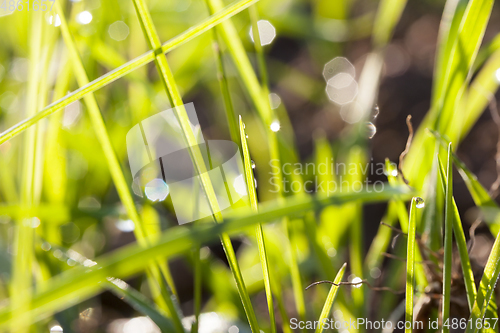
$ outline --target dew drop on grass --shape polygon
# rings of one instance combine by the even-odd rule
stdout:
[[[416,207],[419,208],[423,208],[425,207],[425,203],[423,199],[419,197],[416,197],[415,199],[416,203]]]
[[[50,333],[63,332],[63,330],[61,326],[57,325],[54,326],[50,328]]]
[[[360,288],[362,284],[362,279],[359,277],[354,277],[351,282],[353,284],[352,287],[356,288]]]
[[[167,184],[161,179],[154,179],[145,185],[145,193],[148,199],[154,202],[155,201],[163,201],[168,196],[169,192],[169,188]]]
[[[85,11],[78,13],[76,17],[77,22],[83,25],[89,24],[92,20],[93,16],[92,15],[89,11]]]
[[[254,169],[256,168],[256,165],[254,161],[252,159],[251,162],[251,168]]]
[[[234,326],[229,327],[228,332],[229,333],[239,333],[239,328],[237,326],[233,325]]]
[[[366,127],[367,137],[370,139],[372,139],[376,133],[377,131],[376,127],[373,123],[369,122],[366,123]]]
[[[380,110],[378,104],[374,104],[376,105],[374,106],[372,115],[373,119],[377,118],[380,112]]]
[[[280,130],[281,126],[279,121],[277,120],[276,120],[271,123],[270,128],[273,132],[278,132]]]
[[[41,246],[42,250],[47,251],[48,251],[52,248],[51,247],[50,243],[46,242],[44,242]]]

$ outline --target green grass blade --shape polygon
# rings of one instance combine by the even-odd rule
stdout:
[[[456,166],[466,185],[476,205],[481,208],[500,208],[497,204],[491,197],[488,192],[483,186],[477,179],[477,178],[458,157],[454,152],[452,156],[453,161]],[[491,233],[495,236],[500,230],[500,226],[495,223],[487,220]],[[443,139],[441,135],[434,131],[430,131],[442,145],[447,144],[447,141]]]
[[[103,150],[109,170],[119,196],[126,210],[128,215],[135,225],[134,232],[139,243],[144,244],[147,235],[139,215],[137,211],[120,165],[111,143],[101,112],[94,94],[83,97],[90,116],[91,122],[99,142]],[[72,67],[79,85],[83,86],[89,83],[88,77],[84,68],[74,41],[68,26],[60,2],[56,1],[55,6],[61,21],[61,33],[67,48]],[[180,318],[176,317],[177,312],[170,296],[163,298],[179,332],[183,331]],[[165,290],[161,289],[164,285],[158,268],[151,267],[150,271],[156,282],[155,284],[150,278],[150,284],[154,291],[157,284],[161,288],[156,294],[169,294]]]
[[[411,204],[409,216],[409,222],[407,243],[406,272],[406,299],[405,318],[405,322],[409,322],[412,323],[409,328],[405,327],[405,333],[411,333],[413,324],[413,311],[414,306],[413,301],[414,297],[415,265],[415,252],[416,220],[416,198],[411,199]]]
[[[212,29],[213,39],[213,46],[217,64],[217,74],[222,94],[223,95],[224,107],[225,112],[228,123],[230,134],[232,141],[236,143],[241,147],[239,134],[238,127],[238,123],[233,105],[232,99],[230,93],[228,80],[224,63],[223,53],[221,49],[221,41],[219,37],[219,27],[215,27]],[[209,0],[205,0],[209,11],[210,15],[213,15],[213,11],[208,1]]]
[[[436,120],[437,128],[444,132],[447,129],[460,99],[465,88],[469,78],[469,74],[480,46],[491,12],[494,0],[471,0],[467,5],[457,32],[455,41],[451,50],[443,82],[442,95],[438,96],[437,107],[440,111],[440,116]]]
[[[270,107],[268,98],[264,99],[262,89],[257,78],[236,30],[233,24],[230,20],[227,20],[221,24],[220,33],[234,61],[236,67],[251,98],[256,107],[258,113],[266,128],[268,128],[273,120],[273,113]],[[209,0],[210,5],[214,11],[220,11],[223,6],[222,0]]]
[[[377,233],[371,244],[369,249],[365,258],[365,266],[367,267],[367,271],[370,271],[375,268],[380,268],[384,257],[380,254],[386,252],[390,245],[392,237],[392,230],[385,226],[379,226]],[[392,201],[390,201],[386,212],[381,222],[382,222],[391,226],[394,225],[397,219],[397,209],[396,204]]]
[[[256,234],[259,251],[260,261],[261,262],[264,279],[264,283],[268,308],[272,333],[276,333],[276,327],[271,282],[268,258],[266,250],[264,235],[262,225],[259,223],[256,227]],[[257,197],[255,187],[255,182],[253,172],[252,163],[250,156],[246,137],[245,126],[240,116],[239,120],[240,126],[239,125],[241,144],[244,164],[245,176],[251,206],[254,211],[258,213],[258,208]]]
[[[449,65],[449,61],[452,59],[451,54],[463,16],[467,4],[467,0],[448,0],[445,5],[440,25],[438,41],[438,46],[436,62],[434,70],[433,93],[433,105],[442,98],[442,95],[446,87],[445,82],[446,71]]]
[[[160,309],[155,308],[140,292],[132,288],[124,281],[114,278],[108,278],[106,285],[113,293],[126,302],[137,311],[149,317],[160,328],[162,332],[172,332],[176,330],[168,318],[167,320],[166,314],[162,313]]]
[[[476,287],[474,281],[474,277],[470,262],[466,240],[457,206],[454,198],[452,198],[453,206],[453,229],[460,257],[463,276],[466,289],[468,303],[469,305],[469,309],[471,312],[476,296]],[[444,190],[446,191],[447,185],[446,172],[440,160],[439,163],[439,173]]]
[[[338,285],[332,285],[329,292],[326,300],[323,307],[318,321],[321,324],[316,328],[315,333],[322,333],[325,327],[322,325],[323,321],[327,320],[331,312],[332,307],[337,295],[340,286],[338,284],[341,282],[345,272],[346,266],[345,262],[337,274],[333,282]]]
[[[489,311],[492,319],[496,317],[496,311],[490,311],[495,309],[491,309],[490,306],[497,307],[493,304],[494,300],[494,292],[500,273],[500,235],[497,235],[496,239],[489,255],[480,284],[475,302],[469,318],[469,325],[467,325],[466,333],[471,333],[485,330],[487,329],[481,329],[484,324],[488,323],[492,326],[495,322],[485,317]],[[496,326],[494,331],[498,331],[498,322],[496,322]],[[497,217],[497,223],[500,223],[500,222]]]
[[[493,98],[495,93],[498,89],[500,83],[496,76],[496,72],[500,66],[500,46],[488,59],[472,82],[466,96],[465,103],[465,112],[461,130],[458,127],[458,121],[452,122],[452,128],[447,132],[451,133],[455,132],[459,133],[458,139],[463,140],[488,105],[489,101]]]
[[[33,282],[32,267],[34,260],[34,249],[33,245],[35,234],[35,230],[25,223],[25,219],[32,218],[23,211],[20,219],[16,222],[13,246],[17,255],[13,257],[12,268],[12,284],[10,285],[12,302],[21,313],[29,310],[32,292],[31,287]],[[40,97],[40,74],[42,71],[40,58],[41,56],[43,23],[41,14],[35,13],[31,20],[29,28],[31,32],[31,36],[29,44],[29,74],[27,90],[27,103],[26,107],[28,116],[35,113]],[[24,138],[21,169],[21,191],[20,200],[22,205],[26,207],[31,207],[37,204],[35,197],[33,182],[35,182],[35,167],[37,162],[36,149],[36,139],[40,129],[38,126],[29,130]],[[27,322],[20,325],[14,325],[11,329],[12,332],[29,332],[29,327]]]
[[[378,193],[371,188],[367,188],[358,193],[341,193],[328,196],[315,197],[303,196],[294,196],[284,201],[279,201],[262,204],[258,213],[249,210],[235,211],[226,218],[224,223],[218,224],[201,223],[190,228],[181,226],[170,230],[162,235],[155,243],[145,246],[134,244],[123,247],[112,253],[103,256],[95,260],[98,264],[91,269],[84,267],[74,268],[51,279],[42,290],[38,290],[34,296],[30,314],[26,313],[14,315],[12,305],[0,309],[0,329],[10,324],[16,324],[25,320],[31,315],[34,320],[45,318],[55,312],[68,307],[99,292],[103,287],[99,282],[104,280],[109,276],[125,279],[144,270],[153,262],[162,258],[170,258],[190,250],[198,244],[214,240],[222,233],[233,234],[258,223],[272,222],[285,216],[299,216],[313,210],[318,210],[330,205],[342,205],[358,201],[366,203],[385,201],[391,199],[396,195],[409,196],[407,188],[391,188],[386,186],[384,190]]]
[[[0,144],[14,137],[42,119],[89,94],[130,73],[136,69],[145,65],[153,61],[155,56],[153,51],[149,51],[131,61],[83,86],[71,93],[49,105],[34,115],[18,123],[0,134]],[[163,44],[161,48],[163,53],[169,52],[191,40],[231,17],[235,15],[254,3],[259,0],[241,0],[219,11],[199,24],[191,28]]]
[[[454,214],[453,211],[453,190],[452,183],[453,185],[452,171],[453,173],[452,164],[452,146],[450,142],[448,146],[447,173],[446,189],[445,194],[445,223],[444,227],[445,231],[444,240],[444,251],[443,274],[443,289],[442,312],[441,316],[443,324],[443,328],[442,329],[443,333],[449,333],[450,329],[449,321],[450,314],[452,267],[453,264],[452,259],[452,245],[453,223]]]
[[[202,156],[185,109],[172,72],[170,68],[165,55],[161,53],[155,56],[155,63],[159,73],[161,80],[172,106],[175,106],[175,114],[178,121],[196,171],[199,176],[201,184],[216,222],[222,222],[222,216],[215,193],[213,188]],[[242,303],[251,328],[254,333],[259,333],[258,324],[249,295],[244,282],[230,238],[227,234],[222,234],[221,239],[228,261],[230,267],[233,274]],[[161,48],[161,44],[149,12],[143,0],[133,0],[134,5],[142,28],[150,48],[156,52]]]
[[[382,0],[379,5],[375,22],[373,30],[373,39],[374,45],[378,48],[385,46],[389,42],[392,35],[395,27],[399,20],[404,9],[406,5],[407,0]]]

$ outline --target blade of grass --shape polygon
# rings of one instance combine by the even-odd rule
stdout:
[[[405,319],[405,333],[411,333],[413,326],[413,312],[414,286],[415,276],[414,272],[415,266],[415,247],[416,225],[416,198],[412,198],[409,216],[409,222],[407,244],[407,256],[406,261],[407,265],[406,274],[406,296]],[[411,323],[411,325],[407,325],[406,323]]]
[[[0,144],[14,137],[42,119],[89,94],[126,75],[134,70],[151,62],[155,59],[155,55],[153,51],[149,51],[131,61],[83,86],[62,98],[54,102],[35,114],[18,123],[0,134]],[[258,0],[241,0],[219,11],[199,24],[189,29],[183,33],[162,44],[162,52],[165,53],[169,52],[191,40],[214,27],[230,17],[240,12]]]
[[[457,105],[467,83],[470,78],[469,74],[480,46],[491,12],[494,0],[473,0],[468,2],[456,35],[453,46],[450,51],[448,61],[448,65],[445,70],[444,79],[442,83],[442,95],[438,96],[437,106],[440,110],[440,115],[436,120],[436,127],[444,131],[448,126]]]
[[[471,333],[485,330],[487,329],[482,329],[486,322],[491,326],[496,322],[495,332],[498,327],[498,323],[496,321],[488,320],[485,317],[487,313],[494,309],[488,309],[494,301],[494,292],[500,273],[500,235],[497,235],[496,239],[492,248],[484,270],[473,308],[470,315],[466,331],[466,333]],[[497,223],[500,223],[500,222],[497,216]],[[492,316],[496,316],[494,312]]]
[[[459,28],[460,22],[461,22],[466,8],[467,2],[466,0],[447,0],[445,6],[440,24],[438,40],[438,49],[436,57],[436,63],[434,69],[433,94],[433,105],[437,103],[442,97],[445,87],[446,71],[449,65],[449,63]]]
[[[324,329],[323,322],[329,317],[333,304],[335,301],[339,288],[339,283],[341,282],[345,272],[346,266],[345,262],[337,274],[333,282],[338,285],[332,285],[328,294],[327,298],[325,302],[318,321],[321,324],[316,328],[315,333],[322,333]]]
[[[450,314],[452,267],[453,264],[452,259],[452,244],[453,222],[454,213],[453,212],[453,189],[452,185],[453,181],[452,174],[453,171],[452,166],[452,146],[450,142],[448,146],[447,173],[445,196],[445,223],[444,227],[445,231],[444,236],[444,249],[443,272],[443,287],[442,312],[441,317],[443,325],[442,329],[443,333],[449,333],[450,329],[450,325],[448,325]]]
[[[457,206],[454,198],[452,196],[453,210],[453,229],[460,257],[463,276],[466,289],[468,303],[469,305],[469,310],[472,311],[473,306],[476,295],[476,287],[474,281],[474,277],[470,262],[466,240]],[[439,162],[439,173],[442,185],[445,192],[447,188],[446,172],[440,160]]]
[[[32,315],[33,320],[44,318],[56,311],[69,307],[74,304],[99,292],[103,287],[99,282],[104,280],[109,276],[124,279],[143,270],[156,260],[163,258],[168,258],[188,251],[198,244],[210,241],[218,237],[222,233],[235,233],[258,223],[268,223],[286,216],[298,216],[312,210],[318,210],[329,205],[341,205],[356,201],[367,203],[385,201],[397,195],[404,196],[409,196],[407,187],[401,188],[392,188],[386,187],[382,192],[376,192],[370,187],[358,193],[341,193],[328,196],[311,197],[307,196],[293,196],[286,200],[262,204],[257,214],[249,208],[228,215],[224,223],[218,224],[201,223],[190,228],[182,226],[172,229],[162,235],[156,243],[145,246],[138,244],[132,244],[96,259],[97,265],[90,269],[77,267],[63,273],[47,282],[46,286],[34,295],[30,313],[14,314],[12,304],[0,309],[0,328],[26,320]]]
[[[161,43],[153,23],[149,12],[143,0],[133,0],[134,6],[147,41],[150,47],[155,53],[155,63],[171,105],[175,107],[175,115],[178,121],[196,171],[199,176],[201,184],[216,222],[220,224],[223,220],[215,193],[200,151],[181,97],[165,55],[156,51],[161,49]],[[254,310],[247,290],[241,272],[230,238],[227,234],[222,234],[221,239],[241,300],[252,331],[256,333],[260,332]]]
[[[213,40],[214,52],[216,57],[217,67],[217,74],[224,102],[224,108],[229,127],[231,139],[241,147],[240,138],[238,134],[238,124],[231,97],[224,62],[223,53],[221,49],[221,43],[218,31],[220,27],[214,27],[212,30],[213,36]],[[208,1],[209,0],[205,0],[210,15],[214,15],[214,12]]]
[[[407,178],[413,181],[412,185],[419,190],[423,187],[425,176],[432,167],[431,158],[434,154],[434,144],[426,133],[427,127],[435,130],[439,129],[441,133],[445,133],[450,137],[457,136],[457,126],[452,126],[451,121],[460,121],[459,129],[462,127],[463,116],[454,114],[460,110],[458,106],[461,102],[464,91],[470,79],[470,72],[483,37],[485,28],[488,22],[491,11],[493,0],[470,0],[462,16],[459,11],[455,14],[462,17],[456,32],[448,32],[455,37],[448,56],[444,55],[442,60],[437,61],[447,65],[440,80],[439,87],[435,86],[435,92],[442,91],[442,93],[436,93],[435,101],[415,135],[412,146],[406,158],[404,170]],[[444,25],[451,25],[449,18],[444,18],[449,21]]]
[[[407,0],[382,0],[379,5],[375,22],[373,30],[373,42],[376,48],[380,48],[384,46],[389,42],[392,35],[395,27],[399,20],[406,5]]]
[[[87,107],[94,130],[103,150],[109,170],[117,191],[130,219],[134,222],[135,227],[134,232],[139,243],[144,244],[147,235],[134,203],[124,176],[110,140],[101,112],[94,95],[91,94],[84,97],[84,101]],[[78,51],[66,21],[65,16],[59,1],[55,1],[55,7],[61,22],[61,33],[66,46],[68,50],[69,59],[72,63],[72,67],[79,85],[83,86],[89,83],[88,77],[79,55]],[[165,305],[172,317],[179,333],[183,331],[181,320],[177,316],[177,311],[170,296],[163,285],[163,278],[159,276],[161,270],[166,270],[166,265],[160,265],[161,268],[153,266],[148,270],[148,274],[152,274],[156,281],[149,279],[152,289],[158,296],[162,294]],[[160,286],[160,290],[156,290],[156,286]],[[170,274],[164,274],[162,275],[169,276]]]
[[[394,200],[399,221],[400,226],[402,231],[407,234],[409,231],[409,227],[410,223],[408,218],[409,214],[405,204],[404,199],[398,198],[396,197]],[[397,177],[397,166],[390,163],[390,161],[386,160],[386,168],[388,176],[387,175],[390,186],[395,186],[402,185],[403,181]],[[417,265],[415,269],[415,279],[417,284],[423,291],[429,284],[423,265]],[[415,250],[415,261],[419,263],[423,262],[423,257],[420,251],[419,246]]]
[[[16,223],[14,244],[13,245],[16,255],[13,259],[12,268],[12,279],[11,290],[12,302],[19,312],[27,312],[30,306],[31,298],[31,286],[33,282],[32,264],[34,257],[33,238],[34,240],[34,229],[30,226],[32,216],[24,214]],[[41,65],[40,62],[42,43],[43,28],[41,14],[36,13],[32,15],[29,28],[31,32],[31,36],[29,44],[29,74],[27,92],[27,116],[33,115],[36,111],[39,99]],[[31,207],[36,205],[33,186],[36,161],[36,139],[39,128],[38,126],[28,131],[23,143],[22,177],[21,180],[21,194],[20,198],[22,206]],[[11,326],[11,332],[29,332],[29,322]]]
[[[456,166],[466,185],[476,205],[481,208],[500,208],[497,204],[491,197],[488,192],[477,179],[477,178],[458,157],[454,152],[452,156],[453,161]],[[491,232],[495,236],[500,230],[500,226],[495,223],[490,223],[493,221],[487,221]],[[443,138],[438,132],[430,130],[434,136],[443,146],[448,144],[448,141]]]
[[[234,63],[245,86],[255,106],[261,121],[266,131],[269,147],[270,159],[271,167],[275,170],[279,170],[274,176],[277,184],[283,184],[283,179],[277,134],[270,129],[271,123],[278,120],[275,113],[270,107],[267,83],[267,72],[257,23],[258,15],[255,7],[250,13],[253,29],[254,44],[256,49],[262,81],[262,86],[259,82],[251,64],[236,30],[231,20],[225,21],[221,26],[220,33],[233,59]],[[282,223],[289,240],[287,245],[290,255],[290,262],[289,262],[297,311],[300,319],[305,319],[305,303],[303,293],[303,288],[298,267],[296,251],[290,243],[290,238],[294,232],[288,225],[289,221],[285,218]],[[209,0],[210,5],[214,11],[220,11],[223,6],[222,0]],[[280,186],[280,192],[278,192],[278,197],[282,197],[283,186]]]
[[[262,225],[259,223],[256,227],[256,235],[258,244],[260,260],[264,278],[264,283],[270,320],[271,330],[272,333],[276,333],[276,327],[272,291],[268,257],[266,250],[264,235]],[[256,212],[258,212],[258,206],[252,164],[250,157],[247,141],[246,139],[245,126],[240,116],[239,120],[240,126],[239,126],[242,151],[244,164],[245,176],[250,202],[252,209]]]
[[[115,295],[127,303],[137,311],[149,317],[159,327],[162,332],[171,332],[175,331],[173,324],[167,318],[167,313],[162,313],[160,309],[156,308],[138,291],[132,288],[124,281],[114,278],[108,278],[105,284]]]

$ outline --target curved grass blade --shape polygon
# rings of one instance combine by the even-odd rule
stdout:
[[[236,143],[241,147],[240,137],[238,134],[238,124],[231,97],[224,62],[223,53],[221,49],[221,42],[218,31],[220,27],[215,27],[212,29],[213,41],[213,46],[217,64],[217,74],[222,94],[223,95],[224,107],[225,112],[228,123],[230,134],[232,141]],[[209,5],[209,0],[205,0],[210,15],[214,14],[213,8]]]
[[[34,294],[31,309],[31,314],[14,315],[12,304],[0,309],[0,328],[26,320],[30,315],[37,320],[45,318],[55,312],[68,307],[99,292],[104,287],[99,282],[104,281],[109,276],[124,279],[142,271],[154,261],[164,258],[170,258],[190,250],[198,244],[216,239],[222,233],[230,234],[235,233],[255,224],[275,221],[285,216],[299,216],[313,210],[319,210],[329,205],[339,205],[359,201],[364,203],[385,201],[397,196],[409,196],[407,187],[401,188],[394,188],[386,187],[382,192],[376,192],[371,188],[367,188],[358,193],[341,193],[328,196],[313,197],[307,196],[293,196],[286,200],[262,204],[257,214],[251,210],[245,210],[234,212],[227,216],[224,223],[218,224],[201,223],[190,228],[181,226],[172,229],[160,236],[156,242],[147,246],[132,244],[96,259],[97,265],[90,269],[85,267],[76,267],[61,274],[48,281],[43,290],[39,290]]]
[[[62,98],[52,103],[34,115],[18,123],[0,134],[0,144],[14,137],[42,119],[72,103],[91,93],[128,74],[134,70],[151,62],[155,59],[155,55],[153,51],[149,51],[142,55],[113,70],[89,83],[82,86],[78,89]],[[237,14],[259,0],[241,0],[219,11],[205,20],[201,23],[187,30],[183,33],[162,44],[161,50],[164,54],[173,50],[212,28],[227,19]]]
[[[113,293],[126,302],[137,311],[149,317],[160,328],[162,332],[173,332],[175,329],[171,322],[161,310],[156,308],[138,291],[130,287],[127,283],[122,280],[114,278],[108,278],[106,285]]]
[[[337,274],[333,282],[338,285],[332,285],[328,294],[327,298],[325,302],[318,321],[320,325],[316,329],[315,333],[323,333],[324,327],[322,324],[329,316],[334,302],[335,300],[340,286],[338,284],[341,282],[345,272],[346,266],[345,262]]]
[[[496,239],[492,248],[484,270],[483,274],[471,314],[467,326],[466,333],[474,333],[482,330],[482,326],[486,323],[491,326],[490,330],[497,331],[498,329],[498,322],[494,321],[496,318],[496,306],[494,302],[494,290],[498,280],[500,272],[500,235],[497,235]],[[485,318],[488,313],[492,317],[488,318]],[[500,222],[497,216],[497,222],[500,223]],[[495,327],[492,326],[496,323]]]
[[[415,247],[416,225],[416,198],[412,198],[409,216],[408,238],[407,241],[407,256],[406,260],[407,264],[406,275],[406,296],[405,319],[406,323],[410,322],[412,325],[409,325],[410,327],[405,326],[405,333],[411,333],[413,325],[413,307],[414,307],[413,301],[414,297],[415,265]]]
[[[474,281],[474,277],[470,262],[466,240],[457,206],[454,198],[452,198],[453,206],[453,229],[460,257],[463,275],[467,294],[467,298],[469,306],[469,310],[472,311],[473,306],[476,295],[476,287]],[[446,193],[447,184],[446,173],[442,164],[439,160],[439,173],[442,185]]]
[[[87,107],[94,130],[103,150],[116,189],[128,215],[135,225],[134,232],[139,243],[144,245],[145,244],[147,234],[137,211],[120,165],[111,143],[101,112],[94,94],[86,95],[84,100]],[[88,77],[80,57],[67,23],[60,3],[57,0],[55,4],[61,23],[61,31],[76,78],[79,85],[83,86],[89,83]],[[162,294],[164,297],[160,302],[164,301],[174,321],[179,332],[183,331],[181,322],[169,293],[165,289],[163,278],[159,272],[163,269],[163,276],[170,276],[165,264],[159,267],[153,266],[148,270],[149,281],[153,291],[156,291],[158,295]],[[152,281],[153,276],[157,282]],[[157,285],[160,289],[156,290]]]
[[[395,27],[399,20],[404,9],[406,5],[407,0],[382,0],[379,5],[373,31],[373,40],[376,47],[379,48],[385,46],[389,41],[393,33]]]
[[[276,333],[276,327],[272,291],[268,257],[266,250],[264,235],[262,225],[259,223],[256,227],[256,235],[258,244],[260,260],[261,262],[264,279],[264,283],[268,308],[272,333]],[[239,120],[240,126],[239,125],[241,144],[244,163],[245,177],[251,206],[254,211],[258,213],[258,206],[252,164],[250,157],[245,131],[245,126],[240,116]]]
[[[155,63],[165,90],[172,106],[175,106],[175,114],[180,126],[192,160],[193,164],[198,175],[214,218],[216,222],[222,223],[222,216],[217,199],[202,156],[200,151],[187,114],[185,109],[172,72],[170,68],[165,55],[161,53],[155,56]],[[251,328],[253,333],[258,333],[259,329],[255,313],[247,290],[241,272],[230,238],[227,234],[222,234],[221,239],[228,261],[230,267],[233,274],[242,303]],[[150,47],[156,53],[161,47],[160,40],[153,23],[149,12],[143,0],[133,0],[134,6],[147,41]]]
[[[450,325],[446,325],[449,321],[450,315],[452,268],[452,244],[453,222],[454,215],[453,210],[453,198],[452,157],[451,159],[452,151],[451,142],[448,146],[447,171],[447,176],[445,194],[445,223],[444,227],[445,231],[444,240],[444,252],[443,275],[443,293],[441,318],[443,325],[442,329],[443,333],[449,333],[450,329]]]
[[[472,197],[474,202],[478,207],[483,208],[500,208],[496,202],[492,199],[488,192],[483,186],[477,179],[477,178],[458,157],[454,152],[452,155],[453,161],[456,166],[466,185]],[[490,230],[493,235],[497,235],[500,230],[500,225],[487,220]],[[437,132],[430,130],[430,131],[443,146],[449,143]],[[488,218],[488,215],[485,217]]]

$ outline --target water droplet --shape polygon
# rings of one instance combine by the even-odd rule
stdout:
[[[248,134],[245,135],[246,139],[248,139]]]
[[[281,126],[279,121],[277,120],[276,120],[271,123],[270,128],[273,132],[278,132],[280,130]]]
[[[123,232],[131,232],[135,229],[135,225],[133,221],[129,219],[125,220],[117,220],[115,224],[118,229]]]
[[[419,197],[416,197],[415,200],[417,209],[418,208],[423,208],[425,207],[425,203],[423,199]]]
[[[251,168],[254,169],[256,168],[256,165],[254,161],[252,159],[251,162]]]
[[[366,129],[368,138],[371,139],[373,138],[377,131],[376,127],[373,123],[369,122],[367,122],[366,125]]]
[[[377,118],[380,112],[380,108],[379,108],[378,104],[374,104],[376,105],[374,106],[372,115],[373,119]]]
[[[237,326],[233,325],[234,326],[229,327],[228,332],[229,333],[239,333],[239,328]]]
[[[63,332],[63,330],[61,326],[57,325],[54,326],[50,328],[50,333],[61,332]]]
[[[51,15],[49,18],[49,23],[50,25],[54,24],[55,27],[57,27],[61,25],[61,21],[59,15],[57,14],[56,13],[55,18]]]
[[[265,20],[261,20],[257,22],[257,23],[261,45],[266,45],[271,44],[274,39],[276,36],[276,30],[272,24],[269,21]],[[254,41],[253,34],[253,30],[251,26],[250,29],[249,34],[252,41],[253,43]]]
[[[42,250],[47,251],[48,251],[52,248],[51,247],[50,243],[46,242],[44,242],[41,246]]]
[[[157,201],[161,201],[165,200],[169,193],[169,188],[167,184],[161,179],[156,178],[147,183],[145,187],[145,191],[146,197],[150,200],[154,202]]]
[[[351,282],[353,285],[352,287],[356,288],[360,288],[362,284],[362,279],[360,277],[357,277],[353,278]]]
[[[92,15],[89,11],[85,11],[78,13],[76,17],[77,22],[83,25],[89,24],[92,20],[93,16]]]
[[[337,253],[336,249],[332,247],[328,249],[327,252],[328,256],[331,257],[335,257]]]

